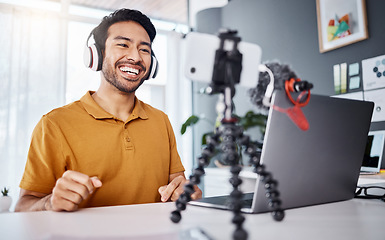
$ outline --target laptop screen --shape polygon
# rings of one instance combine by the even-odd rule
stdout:
[[[383,154],[385,138],[385,131],[370,131],[368,135],[368,137],[366,145],[365,152],[361,168],[362,173],[363,172],[371,172],[378,173],[380,170]]]

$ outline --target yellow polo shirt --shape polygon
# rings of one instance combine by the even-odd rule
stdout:
[[[56,181],[67,170],[74,170],[90,176],[97,176],[104,184],[86,200],[81,203],[80,207],[88,207],[160,202],[159,187],[168,183],[169,174],[185,171],[177,152],[175,136],[167,115],[136,98],[134,110],[128,120],[124,122],[102,109],[91,97],[92,92],[88,92],[80,100],[52,111],[42,117],[33,132],[25,170],[20,186],[23,189],[49,194],[55,185]]]

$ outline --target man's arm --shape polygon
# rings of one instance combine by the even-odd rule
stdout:
[[[28,190],[22,189],[21,188],[19,200],[16,205],[15,211],[40,211],[44,210],[63,211],[74,211],[78,209],[78,205],[91,194],[93,193],[95,189],[101,187],[102,183],[97,177],[90,177],[81,173],[73,171],[66,171],[61,178],[58,179],[54,188],[51,194],[46,194]]]
[[[188,182],[185,177],[184,172],[177,172],[179,173],[170,174],[169,179],[169,184],[164,186],[161,186],[158,190],[161,196],[161,201],[164,202],[168,201],[169,199],[172,201],[176,201],[183,192],[184,190],[184,185]],[[194,200],[198,199],[202,197],[202,192],[195,184],[194,188],[195,192],[190,197]]]
[[[36,211],[47,210],[46,204],[50,201],[50,198],[51,194],[47,194],[21,189],[19,199],[16,205],[15,210],[16,212],[25,211]]]

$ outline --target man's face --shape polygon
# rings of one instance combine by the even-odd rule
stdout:
[[[104,78],[112,85],[119,90],[126,93],[133,93],[141,85],[148,74],[151,63],[151,41],[145,29],[138,23],[131,21],[127,21],[114,24],[109,27],[108,33],[108,37],[106,41],[102,71]]]

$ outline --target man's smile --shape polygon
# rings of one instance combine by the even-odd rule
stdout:
[[[144,71],[144,68],[139,65],[127,64],[118,64],[118,68],[120,71],[123,77],[129,80],[138,80],[140,73]]]
[[[124,72],[127,72],[133,74],[138,75],[139,71],[138,69],[128,67],[122,66],[124,67],[120,67],[120,70]]]

